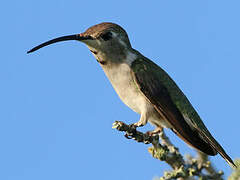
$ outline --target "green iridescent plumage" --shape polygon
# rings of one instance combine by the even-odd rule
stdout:
[[[210,155],[215,155],[218,153],[230,164],[234,167],[234,164],[230,157],[226,154],[224,150],[220,145],[213,137],[207,129],[200,117],[184,94],[176,84],[166,72],[152,61],[148,59],[141,55],[142,57],[137,59],[133,62],[131,67],[133,72],[133,76],[135,76],[135,81],[139,89],[147,98],[154,106],[157,111],[173,126],[173,131],[179,136],[186,142],[195,148],[200,150]]]

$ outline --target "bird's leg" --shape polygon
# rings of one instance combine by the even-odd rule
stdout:
[[[136,128],[141,127],[145,125],[146,125],[147,121],[146,114],[142,114],[144,115],[141,115],[140,120],[137,122],[130,125],[131,131],[130,133],[126,133],[124,136],[128,139],[131,139],[132,133],[133,135],[136,131]]]
[[[137,129],[137,127],[141,127],[147,124],[148,120],[147,122],[147,119],[145,112],[144,114],[141,114],[140,120],[137,122],[133,124],[132,125],[136,127]]]
[[[158,135],[159,134],[163,131],[163,127],[158,125],[153,131],[149,131],[145,133],[148,134],[150,136]]]

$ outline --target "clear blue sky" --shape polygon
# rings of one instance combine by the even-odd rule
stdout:
[[[25,0],[21,1],[2,1],[0,14],[1,20],[0,87],[0,180],[30,180],[103,179],[128,180],[132,179],[145,180],[162,175],[163,171],[169,168],[165,163],[154,160],[147,151],[148,146],[125,139],[121,133],[111,128],[112,124],[116,119],[131,123],[138,121],[139,116],[126,107],[119,99],[101,69],[85,45],[75,41],[56,44],[40,50],[32,54],[26,54],[27,50],[38,44],[55,37],[82,32],[91,25],[106,21],[118,23],[128,31],[132,46],[161,66],[167,71],[182,89],[197,110],[209,129],[233,159],[240,157],[239,132],[240,123],[239,116],[240,88],[239,77],[240,57],[239,50],[240,46],[239,1],[204,0],[200,1],[185,0],[179,1],[138,2],[130,1],[106,1],[52,0],[32,1]],[[167,132],[171,139],[183,154],[188,153],[194,154],[194,151],[168,130]],[[218,155],[212,159],[217,168],[225,171],[228,176],[231,170],[225,161]],[[150,125],[141,130],[152,130]]]

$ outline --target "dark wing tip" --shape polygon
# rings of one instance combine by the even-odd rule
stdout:
[[[225,151],[221,148],[222,149],[217,149],[218,152],[226,161],[232,168],[238,168],[238,167],[231,158],[231,157],[227,155]]]

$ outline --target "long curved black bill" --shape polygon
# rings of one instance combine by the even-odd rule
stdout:
[[[71,35],[59,37],[48,41],[41,44],[33,48],[26,53],[30,53],[33,52],[45,46],[47,46],[54,43],[63,41],[74,40],[80,40],[78,41],[92,39],[92,37],[90,36],[80,36],[80,34],[74,34],[76,35]]]

